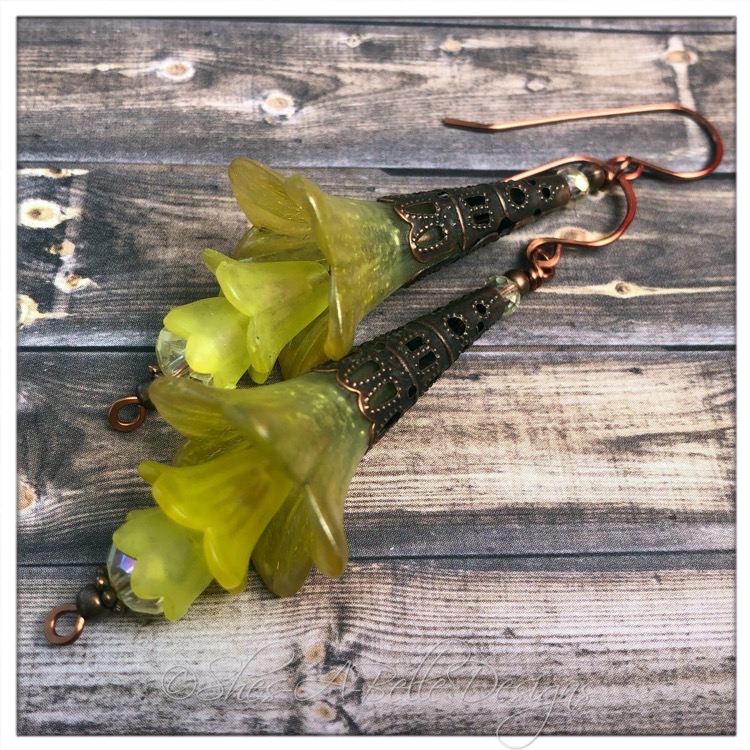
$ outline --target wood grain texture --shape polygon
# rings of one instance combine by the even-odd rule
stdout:
[[[85,164],[76,168],[86,173],[57,179],[37,175],[41,169],[71,169],[66,164],[21,166],[19,176],[19,201],[23,207],[19,235],[19,292],[32,298],[49,319],[39,318],[21,329],[19,343],[29,346],[153,346],[164,316],[171,306],[215,294],[218,287],[199,257],[206,245],[228,253],[249,225],[233,197],[224,168]],[[488,331],[479,346],[503,344],[572,345],[733,345],[735,276],[734,222],[735,178],[719,177],[680,186],[644,178],[635,185],[640,203],[637,219],[622,240],[602,251],[567,253],[554,282],[523,302],[523,313],[511,322]],[[360,341],[404,323],[483,283],[485,278],[523,263],[523,250],[531,238],[543,234],[595,237],[616,227],[624,210],[622,198],[603,196],[535,223],[394,294],[370,315],[360,328]],[[390,193],[474,184],[493,178],[486,174],[391,175],[380,170],[316,169],[303,172],[329,192],[368,200]],[[73,215],[50,228],[31,228],[28,212],[49,210],[43,200],[58,208],[52,221]]]
[[[351,19],[322,18],[318,19],[285,17],[276,19],[268,18],[262,19],[267,21],[286,22],[359,24],[392,26],[405,25],[411,26],[420,25],[462,27],[544,29],[561,29],[579,31],[599,31],[606,33],[611,31],[647,33],[684,32],[729,34],[736,31],[736,19],[732,17],[650,17],[646,18],[640,17],[518,17],[513,16],[499,17],[478,16],[464,17],[454,17],[440,16],[427,19],[423,17],[402,17],[396,18],[376,17]]]
[[[732,734],[735,730],[735,113],[735,20],[731,18],[145,19],[22,18],[18,26],[18,287],[21,311],[18,408],[18,732],[22,735],[311,734],[583,734]],[[363,461],[349,489],[345,522],[352,560],[339,582],[313,574],[296,597],[276,600],[252,575],[246,592],[234,598],[212,585],[179,623],[136,616],[90,625],[75,648],[52,649],[41,634],[44,614],[88,582],[128,510],[152,502],[134,467],[145,458],[168,461],[180,440],[156,415],[138,432],[123,436],[105,427],[107,405],[142,381],[164,313],[171,307],[217,291],[198,256],[205,246],[229,252],[247,226],[230,190],[225,167],[233,156],[252,156],[289,174],[300,171],[330,192],[358,198],[488,181],[576,151],[606,158],[624,152],[689,169],[704,160],[706,144],[696,127],[670,116],[579,123],[494,136],[450,130],[440,124],[442,115],[494,120],[655,101],[680,101],[714,120],[727,144],[719,174],[693,185],[637,181],[638,216],[623,239],[602,252],[567,252],[555,280],[479,341]],[[602,233],[617,225],[623,201],[608,197],[559,213],[396,293],[362,322],[358,341],[396,327],[521,262],[524,245],[535,235]]]
[[[19,595],[19,731],[23,734],[110,734],[112,725],[102,721],[102,707],[116,720],[117,734],[494,734],[502,723],[504,734],[729,734],[734,732],[734,579],[732,555],[643,555],[579,559],[378,561],[352,564],[338,582],[314,575],[297,597],[274,599],[255,581],[236,599],[216,591],[205,594],[178,624],[143,616],[92,624],[76,648],[52,649],[43,641],[40,625],[47,601],[67,601],[87,571],[76,568],[22,568]]]
[[[696,108],[713,120],[727,142],[723,171],[734,170],[734,34],[682,32],[638,33],[545,28],[457,27],[424,24],[387,26],[362,23],[272,23],[252,20],[201,21],[158,19],[21,19],[18,33],[19,159],[222,164],[251,148],[259,160],[283,166],[366,166],[402,168],[525,169],[529,153],[539,162],[587,149],[607,158],[625,152],[691,169],[704,158],[706,146],[696,128],[673,116],[598,121],[491,136],[446,129],[439,119],[446,115],[483,120],[508,119],[645,102],[676,101]]]
[[[352,556],[515,555],[559,553],[734,549],[734,358],[732,352],[508,351],[494,349],[468,352],[364,459],[351,486],[347,502],[346,524]],[[107,404],[142,380],[149,354],[40,352],[21,354],[19,467],[31,501],[19,514],[19,556],[24,563],[100,562],[106,554],[111,534],[131,508],[150,505],[150,492],[134,469],[142,459],[169,461],[179,442],[172,430],[155,415],[140,431],[127,435],[113,432],[104,424]]]

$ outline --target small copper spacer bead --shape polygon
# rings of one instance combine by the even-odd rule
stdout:
[[[101,594],[101,601],[104,607],[113,608],[118,599],[116,593],[113,589],[108,587],[104,589]]]
[[[111,610],[117,615],[121,615],[125,613],[126,608],[123,602],[118,598]]]
[[[596,192],[604,186],[607,176],[606,171],[601,166],[593,164],[583,164],[580,171],[589,179],[590,193]]]
[[[524,296],[531,291],[531,286],[529,278],[525,272],[520,269],[513,269],[504,274],[504,276],[516,284],[521,295]]]
[[[100,591],[104,591],[109,585],[108,577],[99,575],[98,574],[94,582],[95,587]]]

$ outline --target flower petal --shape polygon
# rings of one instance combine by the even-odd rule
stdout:
[[[156,406],[161,416],[173,427],[189,439],[199,438],[218,442],[224,446],[237,441],[238,433],[228,422],[222,412],[223,400],[215,398],[217,393],[229,393],[230,391],[214,389],[186,378],[164,376],[154,379],[149,386],[149,397]]]
[[[305,236],[310,234],[310,228],[299,207],[287,195],[284,189],[284,177],[271,168],[253,160],[242,158],[235,158],[229,166],[229,178],[237,201],[245,214],[254,226],[269,231],[292,236]]]
[[[292,596],[302,587],[312,565],[310,550],[312,542],[312,533],[305,504],[305,496],[301,487],[296,487],[289,496],[264,531],[253,551],[252,560],[255,567],[270,591],[279,596]]]
[[[284,260],[295,260],[324,261],[323,256],[320,252],[313,238],[294,237],[266,231],[253,227],[245,233],[236,246],[232,254],[235,259],[251,259],[255,261]]]
[[[250,358],[245,345],[249,319],[222,296],[200,300],[173,308],[164,319],[164,325],[171,332],[187,340],[184,358],[193,371],[213,374],[213,385],[220,388],[234,386],[250,366]]]
[[[328,332],[328,311],[326,310],[295,336],[281,351],[278,358],[283,378],[289,379],[302,374],[328,359],[324,347]]]
[[[329,295],[329,275],[319,263],[307,261],[295,261],[268,263],[248,263],[228,259],[216,268],[216,277],[228,301],[249,318],[246,343],[250,359],[251,374],[257,382],[263,382],[272,368],[282,348],[325,309]]]
[[[344,505],[350,483],[364,454],[367,446],[352,445],[341,446],[339,450],[328,450],[321,458],[319,472],[304,486],[310,523],[313,533],[313,543],[311,547],[311,555],[316,566],[324,575],[335,579],[341,576],[348,562],[348,546],[343,526]]]
[[[203,543],[206,562],[213,576],[224,588],[235,591],[243,587],[251,554],[257,540],[292,488],[292,481],[281,473],[272,469],[266,456],[251,448],[241,447],[230,451],[208,462],[193,466],[174,467],[153,462],[144,462],[139,467],[139,474],[152,485],[153,497],[167,516],[180,525],[203,532]]]
[[[192,603],[210,583],[212,577],[204,559],[202,535],[173,522],[157,507],[144,510],[136,510],[129,513],[124,524],[113,533],[113,544],[136,561],[130,583],[133,594],[142,599],[162,599],[164,615],[170,620],[176,620],[183,616]]]

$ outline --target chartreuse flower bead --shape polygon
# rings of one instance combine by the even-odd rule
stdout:
[[[195,599],[207,586],[212,578],[203,554],[201,535],[172,521],[158,508],[130,511],[125,523],[114,532],[108,568],[110,579],[120,598],[132,610],[153,614],[162,611],[167,619],[174,620],[181,618]]]
[[[311,182],[299,176],[288,179],[262,164],[246,159],[235,159],[228,170],[236,199],[254,226],[237,245],[234,260],[212,250],[204,251],[204,261],[217,278],[223,297],[214,299],[214,315],[207,332],[200,323],[203,310],[194,303],[175,308],[164,318],[165,329],[187,341],[184,358],[193,375],[205,382],[210,375],[212,385],[234,385],[243,373],[242,363],[256,382],[263,383],[278,358],[286,379],[300,374],[330,357],[339,358],[350,351],[358,322],[377,304],[423,269],[407,248],[407,226],[388,204],[328,196]],[[217,357],[217,349],[241,347],[240,329],[246,325],[245,353]],[[239,318],[217,304],[221,298],[237,312]],[[168,374],[178,374],[174,368],[161,368]],[[223,318],[227,331],[217,332]]]
[[[190,304],[173,308],[164,319],[166,330],[184,340],[184,360],[195,373],[211,374],[210,384],[221,388],[234,386],[251,364],[251,357],[246,346],[248,331],[248,318],[225,298],[216,297],[199,300]],[[170,375],[169,357],[164,355],[172,342],[162,333],[161,346],[157,344],[157,355],[162,371]]]
[[[255,448],[240,447],[205,463],[182,467],[167,466],[153,462],[145,462],[140,465],[139,474],[151,484],[154,498],[167,516],[184,527],[203,532],[203,549],[206,562],[211,573],[221,586],[231,591],[244,588],[249,559],[258,538],[291,489],[291,480],[280,471],[274,471],[267,457]]]
[[[238,202],[253,226],[235,247],[235,263],[210,250],[204,258],[216,275],[227,302],[249,319],[246,345],[250,359],[249,372],[255,381],[262,383],[277,359],[284,377],[293,378],[328,359],[339,360],[351,350],[357,326],[364,316],[393,292],[429,270],[456,259],[589,193],[588,177],[579,169],[566,169],[522,179],[384,197],[377,201],[364,201],[328,195],[316,185],[299,175],[288,178],[257,162],[243,158],[232,160],[228,175]],[[185,358],[194,378],[208,380],[213,374],[199,371],[197,348],[188,346]]]
[[[318,263],[311,261],[281,261],[273,263],[254,264],[237,261],[211,250],[205,250],[204,257],[206,264],[214,273],[227,302],[242,315],[246,316],[246,350],[249,356],[252,377],[258,384],[265,381],[283,347],[319,315],[328,305],[330,281],[327,271]]]
[[[115,545],[135,559],[131,586],[138,597],[163,600],[166,611],[168,597],[178,597],[180,605],[169,610],[179,616],[212,578],[233,594],[244,589],[250,557],[271,591],[285,597],[298,591],[313,564],[326,576],[339,577],[347,564],[348,548],[343,526],[344,500],[352,477],[369,444],[370,424],[358,410],[355,395],[340,387],[331,373],[311,373],[292,380],[257,388],[233,390],[210,388],[188,379],[165,377],[153,381],[149,395],[163,417],[187,438],[172,466],[149,461],[140,464],[139,473],[152,487],[152,494],[159,508],[149,511],[160,523],[148,528],[131,516],[115,534]],[[186,569],[191,585],[178,583]]]
[[[184,358],[193,373],[211,373],[211,384],[220,387],[233,387],[248,368],[253,379],[260,384],[266,380],[282,348],[322,312],[328,304],[330,280],[327,271],[318,263],[310,261],[290,261],[262,264],[250,264],[234,260],[208,248],[203,255],[206,265],[215,274],[224,296],[202,300],[172,309],[164,319],[165,330],[185,340]],[[180,374],[165,364],[164,346],[156,346],[161,370],[167,374]],[[196,375],[199,380],[207,379]],[[165,341],[163,332],[161,343]]]

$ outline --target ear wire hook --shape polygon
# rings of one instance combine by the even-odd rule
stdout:
[[[657,176],[680,180],[694,180],[702,178],[714,171],[722,161],[724,150],[722,139],[718,131],[710,121],[698,112],[679,104],[666,102],[660,103],[566,113],[537,118],[515,121],[492,123],[482,123],[453,118],[444,118],[443,123],[450,127],[493,132],[513,130],[565,122],[653,113],[664,113],[673,112],[687,117],[697,123],[710,138],[712,145],[712,155],[708,164],[701,169],[692,171],[675,171],[642,159],[626,156],[615,157],[612,161],[627,161],[627,167],[633,167],[626,178],[633,181],[645,170]],[[558,162],[552,162],[547,167]]]
[[[717,129],[708,119],[694,110],[675,103],[661,103],[567,113],[516,121],[493,123],[481,123],[453,118],[443,118],[446,126],[490,132],[507,131],[556,123],[641,114],[673,112],[687,117],[697,123],[710,138],[712,145],[711,157],[707,165],[699,170],[687,171],[675,171],[642,159],[625,155],[619,155],[606,162],[593,157],[579,154],[555,160],[512,176],[508,180],[523,179],[573,163],[586,163],[600,167],[605,173],[601,188],[617,183],[624,192],[627,204],[626,215],[616,230],[607,236],[593,241],[569,240],[547,237],[537,238],[528,245],[526,253],[529,264],[529,276],[532,290],[553,276],[564,247],[599,248],[614,242],[622,235],[634,218],[637,204],[635,195],[630,183],[646,171],[658,177],[686,181],[700,179],[715,170],[722,161],[724,151],[722,139]]]

